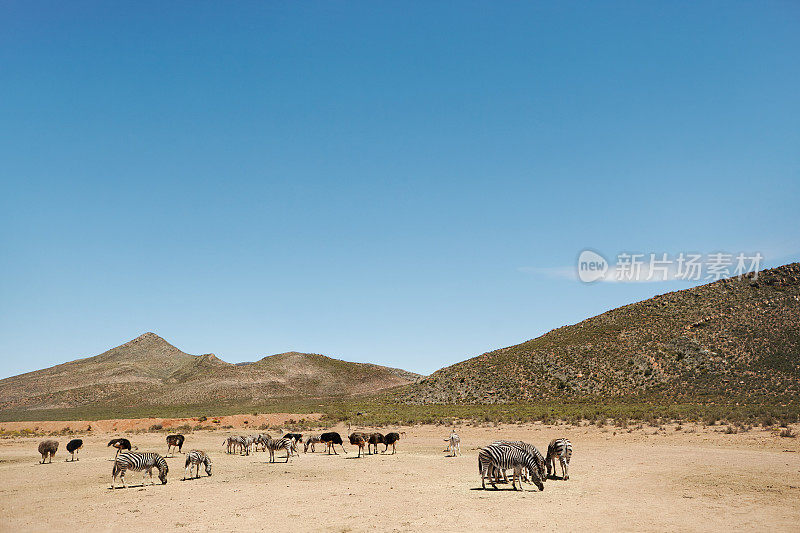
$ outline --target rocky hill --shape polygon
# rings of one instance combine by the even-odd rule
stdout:
[[[527,342],[487,353],[440,370],[399,393],[398,398],[409,403],[488,403],[596,396],[617,398],[644,395],[665,397],[675,401],[693,401],[723,397],[729,399],[772,398],[778,401],[796,400],[800,391],[800,263],[793,263],[745,277],[725,279],[698,287],[669,293],[609,311],[574,325],[562,327]]]
[[[249,405],[277,398],[314,398],[350,396],[373,393],[413,382],[421,376],[410,372],[371,364],[346,362],[321,355],[292,352],[269,356],[251,364],[237,365],[224,362],[212,354],[198,356],[186,354],[154,333],[145,333],[139,337],[99,355],[0,380],[0,410],[58,409],[104,405],[183,405],[214,402],[235,402]]]

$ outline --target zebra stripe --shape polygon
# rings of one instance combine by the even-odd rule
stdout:
[[[539,477],[542,481],[546,481],[547,477],[545,459],[535,446],[521,441],[515,441],[500,440],[491,444],[500,445],[507,445],[520,448],[534,456],[537,466],[537,470]],[[504,478],[505,476],[505,472],[503,472]]]
[[[277,439],[270,439],[267,443],[266,447],[269,451],[270,455],[270,462],[275,462],[275,452],[278,450],[285,449],[287,454],[285,462],[289,463],[289,459],[292,453],[292,440],[287,438],[281,438]]]
[[[152,474],[153,467],[159,470],[159,479],[162,484],[166,484],[167,480],[168,466],[166,460],[160,455],[156,453],[125,452],[120,454],[116,457],[112,473],[112,489],[114,485],[117,476],[119,475],[124,487],[126,487],[125,480],[125,474],[127,470],[139,471],[143,471],[150,476],[153,485]]]
[[[319,444],[323,442],[321,440],[318,436],[309,436],[304,444],[304,453],[308,452],[309,446],[313,454],[315,450],[315,444]]]
[[[184,479],[185,481],[187,473],[191,479],[191,471],[192,467],[196,467],[196,477],[201,477],[199,472],[201,463],[205,466],[205,470],[208,476],[212,476],[212,462],[209,456],[204,452],[200,450],[192,450],[186,455]]]
[[[535,456],[521,447],[504,444],[493,444],[484,448],[479,452],[478,463],[479,469],[482,479],[482,486],[485,490],[485,478],[490,477],[490,482],[495,489],[497,481],[490,476],[494,468],[495,473],[509,469],[513,469],[512,486],[516,491],[516,480],[522,472],[523,467],[527,469],[530,477],[540,490],[544,489],[543,483],[539,478]]]
[[[563,480],[569,480],[569,472],[568,468],[572,453],[572,446],[569,440],[565,438],[559,438],[551,441],[548,447],[546,462],[547,474],[555,476],[555,472],[556,468],[555,463],[556,458],[558,458],[562,471],[562,476]]]

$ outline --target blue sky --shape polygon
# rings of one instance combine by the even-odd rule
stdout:
[[[587,246],[611,256],[619,252],[762,252],[768,267],[800,259],[800,31],[800,6],[792,2],[624,2],[620,3],[384,2],[134,2],[5,2],[0,5],[0,284],[0,378],[97,353],[152,330],[190,354],[212,352],[231,363],[289,350],[308,351],[428,372],[489,350],[513,344],[621,305],[691,285],[686,282],[585,284],[547,272],[568,269]]]

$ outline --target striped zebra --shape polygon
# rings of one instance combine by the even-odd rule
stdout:
[[[491,443],[495,445],[507,445],[520,448],[534,456],[537,466],[537,470],[539,477],[542,481],[546,481],[547,477],[545,459],[535,446],[521,441],[514,441],[500,440]],[[523,471],[523,480],[528,481],[527,475]],[[503,476],[507,482],[506,474],[503,472]]]
[[[239,437],[233,436],[228,436],[222,445],[226,445],[226,453],[230,454],[235,453],[237,448],[239,444]]]
[[[535,456],[521,447],[504,444],[492,444],[482,449],[479,453],[478,460],[479,472],[482,478],[482,488],[485,489],[485,480],[488,476],[492,485],[496,490],[496,479],[490,477],[492,472],[497,473],[509,469],[513,469],[512,488],[517,491],[516,480],[521,475],[523,468],[527,469],[529,475],[540,491],[544,490],[544,486],[538,475],[538,468]],[[520,477],[520,487],[522,482]]]
[[[267,433],[262,433],[257,436],[256,444],[255,442],[256,446],[261,445],[261,452],[266,451],[266,446],[268,442],[272,437]]]
[[[239,436],[243,455],[250,455],[251,448],[256,438],[252,436]]]
[[[309,446],[313,454],[315,450],[315,444],[320,444],[322,443],[321,439],[317,436],[308,436],[304,444],[304,453],[308,452]]]
[[[547,476],[551,475],[555,476],[556,467],[555,463],[556,457],[559,460],[562,471],[562,480],[569,480],[569,473],[568,469],[572,453],[572,446],[569,440],[565,438],[558,438],[551,441],[548,448],[546,460]]]
[[[212,476],[212,462],[209,456],[204,452],[200,450],[192,450],[187,454],[185,464],[185,471],[183,480],[185,480],[187,475],[192,479],[191,472],[192,467],[196,467],[196,478],[200,478],[200,466],[202,463],[208,476]]]
[[[157,468],[159,472],[159,479],[163,485],[167,483],[168,465],[165,459],[157,453],[125,452],[120,454],[116,457],[112,473],[112,481],[111,488],[113,489],[118,474],[125,488],[125,474],[127,470],[141,471],[150,476],[151,484],[154,484],[152,477],[152,472],[153,468]]]
[[[268,441],[266,446],[269,451],[270,455],[270,463],[275,462],[275,452],[282,449],[286,450],[286,461],[288,464],[292,451],[292,439],[284,438],[280,438],[276,439],[271,439]]]
[[[449,438],[443,440],[448,443],[446,450],[445,451],[451,452],[453,457],[457,456],[460,452],[460,438],[454,429],[453,429]]]

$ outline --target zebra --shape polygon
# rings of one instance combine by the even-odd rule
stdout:
[[[240,445],[242,448],[242,453],[249,456],[250,454],[251,447],[254,441],[255,441],[255,437],[251,436],[240,436],[239,439]]]
[[[269,434],[265,433],[261,433],[256,436],[256,440],[254,442],[256,452],[259,444],[262,447],[261,452],[266,451],[266,446],[268,441],[272,438]]]
[[[249,455],[250,451],[250,447],[253,441],[253,437],[235,436],[230,436],[222,443],[227,445],[227,453],[236,453],[238,447],[240,455]]]
[[[163,485],[167,483],[168,465],[166,459],[159,454],[150,452],[145,453],[139,452],[125,452],[120,454],[116,457],[112,473],[112,481],[111,488],[113,489],[117,476],[119,475],[124,487],[126,487],[125,478],[125,474],[127,470],[142,471],[149,475],[151,480],[151,484],[154,484],[152,477],[152,469],[156,467],[159,471],[159,479]]]
[[[298,433],[286,433],[282,438],[288,438],[292,440],[292,449],[293,455],[298,455],[298,451],[297,444],[302,441],[302,434]]]
[[[457,456],[460,452],[460,438],[454,429],[453,429],[449,438],[443,440],[449,444],[445,450],[445,451],[452,452],[452,457]]]
[[[230,454],[234,452],[235,452],[236,447],[237,443],[237,437],[233,436],[230,436],[226,438],[226,440],[222,442],[224,443],[222,444],[226,446],[226,453]]]
[[[275,452],[282,449],[286,450],[286,463],[288,463],[292,452],[292,439],[284,438],[277,439],[271,439],[268,441],[266,446],[269,451],[270,455],[270,463],[275,462]]]
[[[226,453],[231,454],[236,452],[237,448],[240,444],[240,437],[236,436],[230,436],[222,443],[227,446]]]
[[[205,452],[198,450],[191,450],[186,456],[185,467],[185,471],[183,480],[186,480],[187,473],[191,479],[191,470],[193,466],[196,466],[196,478],[200,477],[199,471],[201,463],[205,466],[205,470],[208,476],[212,476],[212,462],[209,456]]]
[[[547,477],[544,457],[535,446],[521,441],[514,441],[500,440],[492,443],[494,445],[507,445],[520,448],[534,456],[537,466],[537,470],[539,477],[542,481],[546,481]],[[528,481],[527,475],[523,471],[523,480]],[[507,478],[505,473],[503,470],[502,474],[505,479],[507,483]]]
[[[554,477],[556,468],[555,463],[556,457],[559,460],[562,471],[562,480],[569,480],[569,473],[568,468],[572,453],[572,446],[569,440],[565,438],[552,439],[548,447],[546,461],[547,475],[550,476],[551,472]]]
[[[312,453],[316,452],[315,451],[315,444],[319,444],[322,443],[321,439],[317,436],[311,436],[306,439],[304,446],[304,453],[307,453],[310,446]]]
[[[498,472],[513,468],[512,486],[514,490],[518,490],[516,486],[516,479],[521,475],[523,468],[527,469],[531,478],[540,491],[544,490],[543,482],[539,478],[535,456],[522,448],[505,444],[498,445],[492,444],[482,449],[479,453],[478,460],[479,472],[482,478],[482,488],[485,489],[485,480],[488,476],[492,485],[496,490],[496,481],[489,477],[491,472]],[[520,477],[520,487],[522,482]]]

